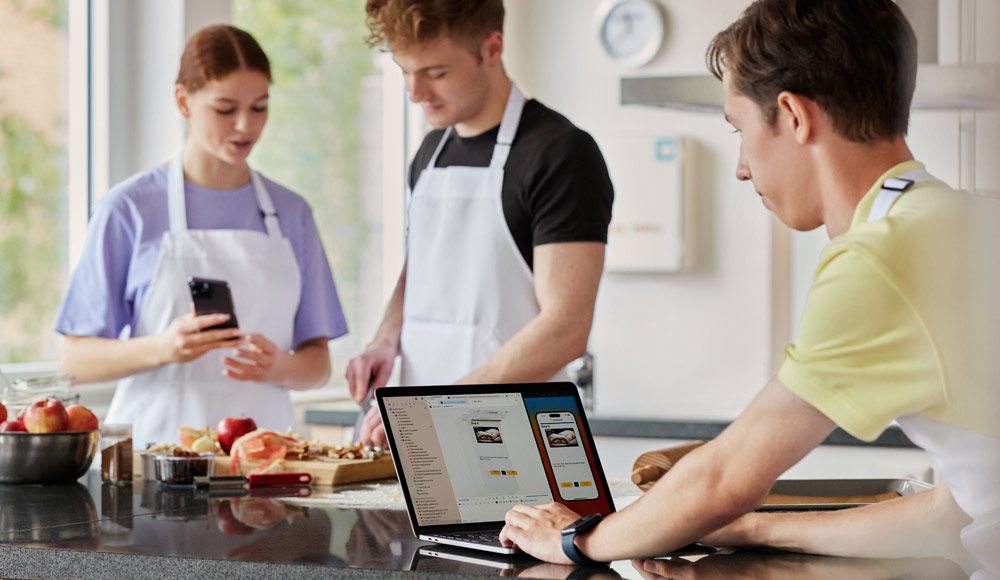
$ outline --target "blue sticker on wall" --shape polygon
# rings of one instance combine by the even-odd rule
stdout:
[[[677,155],[678,142],[676,138],[666,137],[660,137],[655,142],[655,156],[658,161],[667,162],[675,161]]]

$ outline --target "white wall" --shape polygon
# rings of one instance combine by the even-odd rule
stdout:
[[[637,71],[615,65],[600,52],[592,17],[598,0],[508,0],[505,49],[507,70],[528,94],[560,112],[600,141],[601,132],[658,129],[688,139],[686,170],[693,189],[685,193],[693,208],[693,266],[678,274],[604,274],[590,344],[595,357],[595,409],[598,414],[622,416],[661,416],[701,418],[733,418],[769,378],[771,350],[771,280],[772,222],[749,184],[740,183],[734,178],[739,142],[721,115],[686,113],[648,107],[619,105],[619,78],[624,75],[704,74],[704,50],[713,36],[737,17],[746,3],[742,0],[714,0],[709,11],[705,3],[676,0],[662,1],[667,16],[666,39],[660,54],[647,66]],[[630,192],[615,191],[619,200]]]
[[[713,36],[738,17],[748,0],[714,0],[710,3],[681,0],[658,0],[667,18],[664,48],[649,64],[637,70],[614,64],[600,52],[593,16],[599,0],[506,0],[505,61],[508,71],[527,94],[554,108],[601,141],[602,133],[657,130],[684,137],[690,145],[684,171],[688,172],[687,201],[692,207],[693,266],[678,274],[604,274],[590,344],[595,357],[595,407],[597,414],[640,417],[733,418],[768,379],[799,318],[821,247],[827,242],[824,230],[791,234],[789,254],[784,253],[788,233],[782,225],[775,228],[751,187],[734,179],[739,140],[720,116],[619,104],[620,77],[705,74],[704,51]],[[909,140],[917,158],[926,162],[930,170],[953,185],[1000,197],[1000,164],[996,164],[1000,131],[1000,113],[914,112]],[[1000,62],[1000,43],[988,23],[1000,22],[1000,3],[970,0],[940,0],[938,42],[941,63]],[[619,189],[617,200],[630,194]]]

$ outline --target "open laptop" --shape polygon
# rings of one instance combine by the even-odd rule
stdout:
[[[594,513],[609,514],[615,509],[575,384],[569,382],[495,385],[397,387],[378,389],[375,394],[415,535],[422,540],[501,553],[513,553],[517,550],[503,547],[498,540],[506,512],[515,504],[540,505],[558,501],[582,515]]]

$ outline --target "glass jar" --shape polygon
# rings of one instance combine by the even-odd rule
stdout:
[[[101,471],[103,484],[126,485],[132,485],[132,424],[113,424],[104,424],[101,428]]]

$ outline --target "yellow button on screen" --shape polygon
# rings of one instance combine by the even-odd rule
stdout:
[[[490,473],[492,475],[499,475],[502,473],[498,470],[491,470]]]
[[[592,482],[588,481],[584,481],[586,482],[582,482],[579,484],[583,487],[589,487],[593,485]]]
[[[571,482],[561,482],[560,485],[562,487],[573,487],[573,483]]]
[[[507,471],[508,475],[516,475],[519,473],[516,471],[511,470]]]

